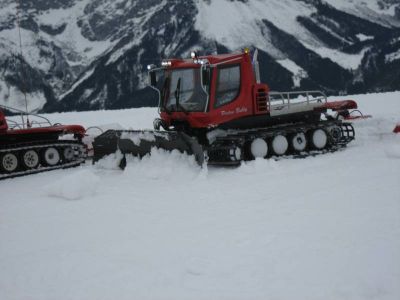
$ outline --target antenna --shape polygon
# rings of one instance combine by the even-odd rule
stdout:
[[[258,58],[258,49],[256,48],[254,53],[253,55],[253,59],[252,63],[254,68],[254,71],[256,79],[256,83],[259,84],[261,82],[260,75],[259,65]]]
[[[24,57],[23,52],[22,41],[20,23],[20,13],[21,7],[20,0],[16,0],[17,3],[16,12],[17,25],[19,37],[20,54],[21,58],[21,71],[22,87],[22,91],[24,95],[25,104],[25,108],[27,117],[27,124],[26,124],[28,128],[32,126],[31,125],[29,121],[28,108],[28,104],[26,92],[26,86],[25,75],[26,75],[23,69],[24,68],[23,63]]]

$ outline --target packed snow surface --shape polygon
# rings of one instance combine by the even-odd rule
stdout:
[[[124,172],[116,168],[120,154],[111,155],[94,166],[90,163],[80,167],[0,181],[0,299],[243,299],[298,299],[317,300],[341,299],[356,300],[375,299],[400,300],[400,136],[391,132],[400,118],[400,92],[394,93],[351,96],[364,114],[372,114],[373,118],[354,122],[357,138],[343,151],[304,159],[258,160],[245,163],[236,168],[198,167],[193,158],[177,152],[169,153],[155,149],[145,159],[129,158]],[[118,127],[141,129],[151,128],[156,109],[146,109],[55,114],[46,116],[55,122],[80,123],[86,126]]]

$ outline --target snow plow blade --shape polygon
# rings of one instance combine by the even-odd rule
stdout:
[[[115,153],[119,150],[123,154],[130,154],[141,158],[146,155],[151,153],[151,149],[154,147],[169,151],[176,150],[189,155],[194,155],[196,162],[201,166],[204,161],[204,154],[203,147],[198,143],[196,139],[189,136],[184,133],[180,132],[148,131],[126,130],[109,130],[95,138],[93,145],[94,153],[93,164],[105,156]],[[120,164],[120,168],[124,169],[126,164],[125,158]]]

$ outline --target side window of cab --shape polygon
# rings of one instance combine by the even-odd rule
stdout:
[[[224,66],[218,68],[217,80],[216,93],[216,97],[215,107],[219,107],[229,103],[235,100],[239,94],[240,90],[240,65],[235,65],[233,66]]]

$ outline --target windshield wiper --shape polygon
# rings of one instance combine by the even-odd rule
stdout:
[[[176,89],[174,95],[175,93],[176,105],[177,110],[178,108],[186,114],[188,114],[188,111],[181,105],[179,101],[180,99],[180,92],[181,82],[181,78],[178,79],[178,80]]]

